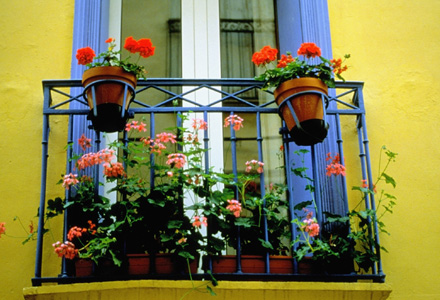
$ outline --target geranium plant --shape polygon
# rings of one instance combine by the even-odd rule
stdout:
[[[295,250],[294,255],[298,260],[302,260],[305,256],[310,256],[325,268],[331,268],[336,262],[339,268],[343,267],[343,261],[347,262],[346,269],[342,272],[350,272],[354,261],[358,268],[357,272],[363,271],[368,272],[379,259],[379,249],[386,251],[384,246],[378,244],[372,224],[377,224],[378,232],[388,234],[382,218],[388,213],[392,213],[396,198],[383,189],[378,194],[377,185],[381,182],[392,185],[393,189],[396,185],[395,180],[386,173],[391,162],[395,161],[397,154],[383,147],[382,151],[387,157],[385,166],[379,170],[379,175],[375,183],[369,183],[363,179],[361,186],[355,186],[351,189],[360,192],[360,202],[344,216],[323,212],[325,219],[324,224],[319,225],[312,212],[307,209],[308,205],[314,204],[313,193],[314,189],[313,182],[306,174],[306,168],[301,166],[293,169],[295,174],[310,181],[306,188],[312,192],[312,200],[300,203],[294,208],[298,215],[292,222],[296,224],[300,235],[292,242]],[[333,156],[329,153],[326,158],[329,162],[326,168],[326,175],[331,179],[340,176],[345,176],[346,168],[342,163],[338,153]],[[365,206],[366,197],[371,194],[378,195],[377,206],[374,210]],[[304,155],[308,150],[299,150],[295,154]],[[317,211],[316,204],[313,208]]]
[[[254,78],[259,81],[264,81],[264,89],[273,87],[276,88],[282,83],[288,80],[305,77],[312,77],[320,79],[330,88],[335,87],[335,75],[338,79],[346,81],[340,74],[347,70],[347,65],[343,66],[343,62],[351,55],[346,54],[343,61],[341,58],[329,60],[321,56],[321,49],[314,43],[303,43],[297,52],[298,56],[302,56],[302,58],[296,57],[292,57],[291,53],[282,54],[275,67],[269,68],[269,64],[273,64],[277,59],[278,50],[269,46],[264,46],[259,52],[255,52],[252,57],[252,62],[257,66],[266,68],[265,72]]]
[[[59,183],[67,190],[70,196],[63,201],[65,209],[69,209],[69,216],[75,216],[70,223],[66,242],[57,242],[53,245],[56,253],[69,259],[82,258],[89,258],[98,263],[104,259],[113,261],[119,267],[124,261],[124,252],[133,253],[172,253],[177,261],[179,257],[184,261],[197,259],[201,253],[217,254],[226,248],[225,242],[217,243],[202,235],[202,228],[209,226],[214,214],[223,218],[232,218],[227,222],[232,226],[238,225],[240,221],[241,205],[229,188],[219,189],[217,184],[232,179],[231,175],[213,172],[207,173],[203,165],[205,149],[199,141],[199,134],[207,128],[207,123],[200,119],[190,119],[185,115],[179,116],[188,127],[178,127],[159,133],[154,137],[148,136],[146,123],[134,121],[127,124],[125,129],[129,136],[126,143],[118,141],[110,144],[108,148],[92,151],[94,143],[84,135],[77,141],[83,152],[73,157],[75,167],[72,173],[64,175]],[[115,183],[113,190],[118,192],[118,200],[113,204],[105,196],[97,195],[96,180],[90,176],[90,168],[96,168],[100,164],[106,181]],[[264,164],[252,159],[246,166],[247,182],[262,173]],[[225,126],[231,126],[235,131],[243,127],[243,119],[236,115],[225,118]],[[154,183],[147,179],[150,169],[154,170]],[[151,155],[155,156],[154,163],[150,160]],[[117,157],[117,150],[124,155]]]
[[[107,51],[101,53],[97,56],[92,48],[88,47],[78,49],[76,56],[78,64],[87,66],[89,68],[105,66],[111,66],[122,67],[126,72],[133,73],[138,79],[143,77],[146,72],[144,66],[138,64],[141,57],[147,58],[154,55],[155,49],[150,39],[143,38],[136,40],[131,36],[125,39],[124,49],[133,54],[138,53],[138,57],[136,62],[130,62],[130,56],[123,60],[119,58],[121,51],[115,51],[116,44],[114,38],[110,38],[105,41],[108,45]]]

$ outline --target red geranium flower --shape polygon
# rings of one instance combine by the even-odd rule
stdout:
[[[86,65],[90,63],[92,63],[94,57],[96,56],[94,51],[93,49],[89,47],[84,47],[86,48],[81,48],[77,50],[76,58],[78,59],[78,64],[82,65]]]
[[[313,58],[319,56],[321,56],[321,49],[314,43],[303,43],[299,49],[298,50],[297,54],[306,56],[308,58]]]
[[[126,38],[124,48],[129,51],[129,52],[134,53],[138,52],[138,42],[131,36]]]
[[[287,64],[294,61],[294,58],[289,54],[286,56],[284,53],[283,55],[282,53],[281,58],[278,62],[277,68],[283,68],[287,66]]]
[[[261,52],[256,52],[253,54],[252,61],[256,66],[264,65],[271,62],[272,61],[276,60],[277,56],[278,50],[269,46],[265,46],[259,51]]]
[[[144,38],[137,41],[137,45],[138,43],[137,49],[138,51],[142,57],[146,58],[150,56],[154,55],[155,48],[152,44],[151,40],[146,38]]]

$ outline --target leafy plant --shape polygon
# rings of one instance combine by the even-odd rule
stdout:
[[[344,56],[344,61],[341,59],[333,59],[329,60],[321,56],[321,50],[315,43],[303,43],[296,53],[305,57],[303,59],[293,58],[290,52],[282,55],[275,68],[268,69],[267,65],[277,59],[278,50],[269,46],[264,46],[260,51],[253,54],[252,60],[255,65],[265,67],[266,71],[260,75],[254,78],[259,81],[264,81],[264,89],[272,87],[276,88],[285,81],[297,78],[312,77],[320,79],[329,87],[335,87],[335,83],[334,76],[341,80],[345,80],[341,75],[347,68],[347,66],[342,66],[343,62],[350,57],[349,53]],[[310,58],[317,58],[314,61]]]
[[[147,58],[150,56],[154,55],[155,48],[150,39],[143,38],[137,41],[131,37],[126,38],[124,48],[131,53],[139,53],[138,60],[134,63],[130,62],[130,56],[123,60],[119,59],[120,51],[116,51],[114,50],[116,46],[115,39],[111,38],[107,39],[106,42],[109,46],[107,51],[103,52],[96,56],[94,50],[89,47],[81,48],[77,50],[76,58],[78,59],[78,64],[85,65],[90,68],[106,66],[113,66],[122,67],[126,72],[133,73],[138,78],[142,78],[146,72],[144,67],[138,64],[140,57]]]
[[[387,251],[378,241],[377,234],[382,233],[389,234],[382,219],[387,213],[392,213],[396,198],[382,189],[378,196],[377,208],[365,207],[365,203],[373,203],[370,197],[377,195],[376,187],[380,181],[395,188],[397,183],[391,176],[386,173],[390,163],[395,161],[397,154],[383,147],[381,152],[387,156],[386,165],[382,168],[379,163],[379,174],[375,184],[369,184],[364,179],[361,186],[355,186],[351,189],[361,192],[361,199],[357,205],[344,216],[324,212],[325,222],[321,228],[331,228],[323,230],[317,234],[311,234],[310,225],[310,216],[297,218],[293,220],[301,234],[292,242],[295,247],[294,255],[299,260],[310,254],[314,260],[327,267],[337,262],[346,261],[354,261],[360,271],[368,272],[379,259],[380,250]],[[335,158],[327,167],[329,174],[345,174],[345,168],[339,163],[339,157]],[[298,171],[299,175],[305,178],[304,169]],[[304,205],[295,207],[296,211],[304,208]],[[377,224],[377,232],[374,224]]]

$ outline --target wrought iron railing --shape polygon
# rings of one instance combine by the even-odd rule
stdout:
[[[255,114],[255,136],[247,139],[256,141],[258,160],[262,161],[274,153],[264,153],[266,138],[262,133],[262,121],[264,115],[277,115],[278,111],[271,92],[262,90],[262,83],[249,79],[150,79],[146,81],[138,81],[136,97],[129,111],[131,115],[147,117],[151,127],[151,134],[155,134],[156,117],[162,114],[191,113],[199,113],[204,120],[208,120],[208,115],[212,113],[221,113],[225,116],[235,114]],[[325,198],[334,193],[322,190],[332,188],[319,181],[323,179],[318,173],[323,170],[322,154],[330,150],[338,153],[344,162],[344,141],[357,144],[360,161],[359,169],[362,177],[372,183],[372,177],[363,96],[362,92],[363,82],[338,82],[335,90],[331,90],[330,103],[327,112],[332,130],[328,137],[329,145],[310,146],[311,155],[310,168],[313,172],[316,201],[321,209],[326,207]],[[85,116],[90,112],[83,97],[83,90],[80,80],[44,80],[43,85],[44,92],[41,189],[39,213],[39,229],[44,228],[44,219],[48,188],[47,179],[50,165],[48,159],[51,147],[49,134],[51,127],[58,137],[65,133],[65,143],[71,143],[76,133],[87,129],[85,118],[79,119],[75,116]],[[356,281],[362,279],[367,279],[383,283],[385,276],[383,272],[380,258],[373,266],[370,274],[313,274],[309,275],[299,274],[297,262],[293,261],[294,268],[291,274],[270,274],[269,254],[263,256],[266,265],[265,272],[256,274],[242,273],[239,254],[237,272],[229,274],[216,274],[217,279],[248,280],[278,280],[282,281],[303,280],[332,281]],[[40,285],[44,282],[68,283],[72,282],[143,278],[188,278],[188,275],[176,274],[164,276],[157,275],[134,276],[122,275],[111,277],[99,277],[76,278],[69,275],[66,271],[66,264],[63,259],[60,276],[42,276],[43,258],[43,230],[39,230],[37,244],[34,285]],[[289,213],[293,217],[293,206],[298,202],[292,190],[296,180],[291,171],[290,163],[295,155],[294,150],[298,148],[291,142],[280,121],[271,125],[284,144],[284,160],[286,164],[286,180],[288,187]],[[237,149],[240,139],[232,129],[226,138],[231,148],[230,172],[236,175],[240,171],[237,167]],[[343,197],[336,206],[342,207],[339,211],[348,212],[348,201],[346,181],[343,177],[337,184],[342,191]],[[208,153],[205,157],[205,168],[209,170],[209,140],[216,138],[205,133],[203,144]],[[374,194],[366,195],[365,207],[375,209]],[[378,230],[376,222],[371,222],[372,237],[378,242]],[[249,91],[257,91],[262,100],[245,98]],[[263,198],[265,187],[265,176],[260,177],[260,190]],[[68,152],[66,173],[73,169],[70,160],[72,154]],[[291,225],[292,239],[298,234],[294,224]],[[101,134],[96,132],[97,147],[100,147]],[[194,274],[193,278],[201,278],[207,275],[202,273]],[[349,131],[345,139],[343,130],[348,127],[354,129]],[[222,124],[217,124],[219,132],[223,129]],[[60,124],[66,124],[67,128],[59,128]],[[149,178],[154,181],[154,170]],[[351,116],[351,120],[342,120],[343,118]],[[59,121],[65,117],[67,122]],[[176,124],[180,122],[176,115]],[[240,244],[237,251],[240,255]],[[63,224],[67,227],[67,219]],[[319,215],[321,222],[324,217]],[[350,144],[351,153],[353,148]]]

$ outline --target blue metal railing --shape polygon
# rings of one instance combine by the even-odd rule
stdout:
[[[139,81],[137,85],[136,96],[129,110],[129,114],[149,116],[151,135],[155,134],[156,119],[157,115],[193,112],[202,114],[206,122],[210,113],[221,113],[233,115],[239,113],[256,114],[255,140],[257,144],[258,161],[262,160],[272,153],[264,153],[261,118],[264,113],[278,115],[278,110],[271,92],[261,90],[263,83],[248,79],[150,79],[146,81]],[[73,129],[76,125],[73,115],[85,116],[89,114],[89,108],[83,98],[84,91],[79,80],[44,80],[43,85],[44,99],[43,114],[42,165],[39,216],[39,228],[44,228],[48,167],[49,137],[50,119],[55,116],[64,116],[68,117],[67,142],[73,142]],[[362,92],[363,82],[338,82],[336,88],[337,95],[328,97],[333,104],[326,111],[327,115],[334,117],[333,127],[336,146],[343,162],[344,160],[341,117],[352,116],[356,118],[352,125],[356,127],[362,178],[372,182],[371,165],[369,155],[364,105]],[[297,273],[297,264],[294,260],[295,271],[291,274],[270,274],[269,252],[265,257],[265,274],[245,274],[241,272],[240,247],[240,235],[238,235],[237,260],[237,272],[232,274],[222,274],[215,277],[220,279],[253,280],[308,280],[331,281],[355,281],[359,279],[369,279],[382,283],[385,276],[382,271],[380,259],[372,270],[372,274],[304,275]],[[64,259],[62,264],[61,275],[56,277],[42,277],[43,230],[39,230],[37,244],[34,285],[39,285],[44,282],[56,282],[63,283],[85,281],[111,280],[100,278],[76,278],[68,276]],[[232,164],[232,171],[237,177],[237,137],[231,127],[229,142],[231,146]],[[289,136],[281,129],[285,161],[290,162],[293,155],[291,150]],[[311,146],[312,167],[316,187],[316,191],[320,186],[318,173],[319,167],[316,158],[316,148]],[[245,93],[252,90],[256,90],[268,95],[269,100],[261,104],[258,99],[245,99]],[[210,95],[210,103],[199,103],[191,98],[195,93],[208,90],[214,93]],[[285,167],[288,191],[292,191],[292,184],[295,180],[290,171],[290,167]],[[341,181],[345,211],[348,212],[347,190],[345,177]],[[293,216],[293,206],[295,202],[293,193],[288,193],[290,215]],[[370,194],[364,206],[374,209],[374,195]],[[261,197],[264,197],[265,184],[264,175],[260,175],[260,183]],[[210,137],[205,130],[203,145],[207,151]],[[69,160],[72,156],[72,152],[68,153],[66,171],[73,169]],[[209,173],[209,150],[205,158],[205,169]],[[378,240],[378,231],[377,224],[373,223],[374,237]],[[232,86],[240,89],[233,92],[226,92],[227,88]],[[154,183],[154,172],[151,168],[150,178],[152,186]],[[296,237],[295,226],[291,225],[292,238]],[[267,230],[267,220],[263,215],[263,225]],[[98,147],[100,142],[100,133],[96,132]],[[320,194],[315,192],[321,208]],[[196,274],[194,278],[201,278],[206,274]],[[180,278],[178,274],[166,278]],[[159,278],[156,276],[146,276],[143,278]],[[71,103],[78,103],[82,105],[70,106]],[[277,128],[282,127],[280,122],[276,124]],[[180,106],[170,105],[177,102]],[[266,230],[265,239],[269,239]],[[66,192],[66,200],[70,196]],[[149,99],[148,102],[140,99]],[[153,154],[151,159],[154,164]],[[131,279],[126,277],[121,279]]]

